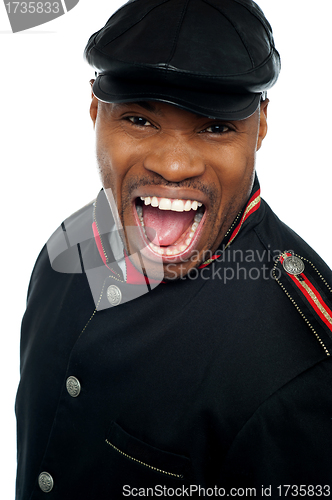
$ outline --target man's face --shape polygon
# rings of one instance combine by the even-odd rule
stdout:
[[[154,269],[162,258],[165,278],[172,279],[183,276],[210,256],[218,248],[234,219],[247,201],[253,185],[255,156],[267,131],[266,117],[267,101],[249,118],[239,121],[223,121],[200,116],[165,103],[155,102],[116,104],[103,103],[93,97],[90,113],[96,129],[97,156],[103,188],[111,188],[124,231],[126,252],[132,257],[134,265],[140,269],[137,252],[141,250],[149,277],[153,275]]]

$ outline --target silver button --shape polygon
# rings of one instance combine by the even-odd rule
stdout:
[[[81,385],[79,381],[76,377],[72,376],[71,376],[67,378],[66,385],[67,390],[71,397],[76,397],[80,394],[81,390]]]
[[[304,272],[305,268],[304,262],[299,258],[293,255],[285,258],[283,262],[283,266],[285,271],[289,274],[294,275],[298,275]]]
[[[52,476],[48,473],[47,472],[43,472],[39,475],[38,479],[38,483],[41,490],[46,493],[50,492],[53,489],[54,483]]]
[[[122,299],[122,295],[121,291],[118,287],[114,285],[110,285],[107,289],[107,296],[108,300],[112,306],[116,306],[120,303]]]

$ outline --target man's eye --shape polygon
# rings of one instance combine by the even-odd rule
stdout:
[[[222,134],[229,131],[230,129],[228,126],[220,124],[214,124],[216,125],[211,125],[205,129],[204,129],[203,133],[204,132],[215,134]]]
[[[127,121],[128,120],[135,125],[144,127],[148,126],[152,126],[152,124],[146,119],[142,117],[136,116],[131,116],[127,117]]]

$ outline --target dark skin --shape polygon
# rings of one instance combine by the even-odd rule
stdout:
[[[156,256],[148,248],[143,258],[148,275],[160,278],[160,266],[162,261],[164,277],[170,279],[183,276],[192,268],[200,264],[210,252],[216,251],[236,216],[248,200],[253,185],[256,151],[260,148],[267,131],[267,110],[268,100],[263,101],[259,109],[247,119],[238,121],[227,121],[212,119],[189,112],[169,104],[158,102],[116,104],[100,102],[93,94],[90,113],[96,131],[97,157],[103,189],[111,189],[124,232],[125,246],[135,266],[140,268],[137,251],[147,246],[137,218],[135,205],[141,196],[188,200],[196,200],[204,205],[205,213],[193,242],[184,257]]]

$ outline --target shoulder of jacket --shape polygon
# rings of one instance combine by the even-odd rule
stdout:
[[[328,356],[332,351],[332,271],[315,251],[298,235],[274,214],[268,205],[264,201],[266,208],[266,215],[254,230],[264,246],[273,249],[275,257],[273,265],[273,275],[276,285],[280,287],[297,310],[304,321],[314,334]]]

